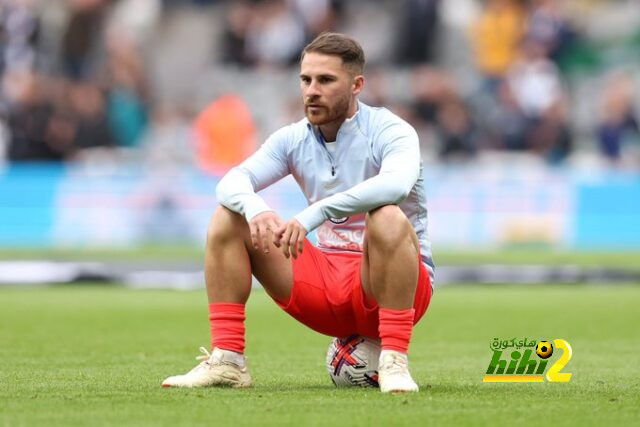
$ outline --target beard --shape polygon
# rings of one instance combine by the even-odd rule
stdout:
[[[338,99],[335,104],[332,105],[320,104],[320,107],[312,108],[307,104],[316,104],[315,100],[304,104],[304,109],[305,115],[311,124],[317,126],[324,125],[336,121],[341,121],[347,118],[348,110],[349,110],[350,98],[349,94],[344,94],[346,95]]]

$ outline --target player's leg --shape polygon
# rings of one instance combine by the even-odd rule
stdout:
[[[365,294],[370,297],[374,297],[380,307],[402,310],[409,309],[413,307],[415,293],[419,271],[419,242],[412,226],[408,219],[397,205],[385,205],[368,213],[366,217],[366,230],[361,271],[362,283]]]
[[[282,300],[287,299],[291,292],[293,281],[291,261],[286,258],[281,251],[272,246],[269,253],[254,249],[251,241],[248,224],[243,216],[222,206],[217,209],[212,218],[208,230],[204,263],[207,294],[209,303],[215,303],[224,302],[242,304],[246,303],[251,289],[251,275],[255,275],[267,292],[275,299]]]
[[[386,205],[369,212],[366,219],[366,235],[361,272],[361,279],[364,292],[367,297],[374,297],[379,307],[379,332],[382,348],[379,366],[379,379],[381,391],[417,391],[418,387],[409,374],[407,352],[413,327],[415,311],[413,307],[419,273],[419,243],[413,227],[402,211],[395,205]]]
[[[267,292],[273,297],[279,300],[286,300],[290,296],[293,280],[291,263],[280,250],[272,250],[267,253],[254,249],[251,241],[248,225],[244,217],[223,207],[219,207],[213,215],[208,231],[205,254],[205,278],[209,307],[209,316],[211,331],[211,353],[204,349],[203,362],[187,374],[170,377],[163,381],[164,387],[175,386],[198,387],[204,386],[223,385],[238,387],[250,386],[251,379],[245,365],[244,353],[245,337],[245,304],[250,294],[252,273],[256,276]]]

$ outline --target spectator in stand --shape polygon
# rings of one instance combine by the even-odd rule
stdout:
[[[521,151],[527,149],[527,121],[519,105],[514,96],[510,86],[507,82],[503,82],[498,85],[495,99],[485,106],[485,111],[477,113],[483,118],[483,133],[486,134],[486,141],[487,148],[506,150]]]
[[[529,135],[529,144],[532,150],[546,160],[549,164],[554,165],[558,164],[564,161],[570,153],[573,148],[573,136],[568,123],[568,109],[566,98],[564,97],[552,105],[546,110],[536,126],[532,128]]]
[[[254,121],[248,106],[242,98],[235,94],[226,94],[217,98],[198,115],[194,122],[194,131],[196,139],[196,159],[199,167],[207,172],[221,174],[225,173],[234,166],[252,154],[256,148],[256,131]]]
[[[325,31],[332,31],[336,30],[342,17],[344,0],[290,0],[290,3],[293,4],[295,12],[300,16],[304,23],[306,34],[306,41],[312,41],[316,36]]]
[[[437,119],[437,131],[440,143],[439,156],[444,160],[467,160],[475,155],[477,147],[477,133],[472,121],[466,105],[461,98],[451,97],[442,104],[439,109]]]
[[[55,106],[48,98],[43,88],[44,84],[41,78],[31,71],[15,72],[4,73],[2,84],[2,91],[5,95],[10,106],[8,111],[7,124],[9,135],[9,142],[7,152],[7,156],[10,161],[50,161],[63,160],[72,154],[73,150],[72,142],[74,130],[68,121],[57,113]]]
[[[117,145],[121,147],[132,147],[137,146],[146,129],[148,122],[147,84],[141,55],[133,41],[125,32],[109,32],[107,39],[107,84],[108,88],[106,112],[110,128]]]
[[[305,42],[305,29],[302,22],[285,0],[260,0],[255,6],[254,18],[248,30],[246,42],[247,53],[252,62],[259,66],[276,67],[289,66],[299,61],[299,53]]]
[[[70,111],[75,131],[73,145],[76,150],[84,150],[94,148],[109,148],[115,145],[113,136],[107,119],[106,110],[106,103],[104,91],[96,84],[90,81],[77,80],[68,82],[66,99],[67,98],[69,102]]]
[[[32,153],[40,157],[46,152],[52,155],[46,147],[41,147],[44,151],[33,148],[34,129],[28,131],[19,127],[20,123],[42,119],[43,109],[35,105],[41,103],[36,100],[37,94],[33,92],[37,85],[34,71],[38,56],[37,47],[40,34],[40,21],[35,11],[33,0],[2,0],[0,4],[0,81],[2,85],[0,92],[0,162],[7,157],[25,159]],[[14,135],[10,135],[13,127]]]
[[[241,66],[248,66],[253,63],[247,52],[247,40],[249,29],[252,24],[254,12],[250,3],[245,0],[240,0],[230,4],[225,21],[225,26],[222,37],[222,62],[234,64]]]
[[[508,69],[507,81],[509,88],[518,107],[525,119],[526,125],[525,133],[526,137],[524,149],[535,151],[545,156],[550,161],[556,162],[561,160],[568,154],[571,144],[571,139],[567,123],[567,117],[565,105],[566,97],[560,78],[560,74],[555,64],[548,59],[545,45],[536,39],[528,38],[523,41],[520,58]]]
[[[524,32],[525,15],[521,4],[516,0],[487,0],[480,16],[471,28],[471,44],[475,54],[476,67],[484,79],[484,89],[493,94],[497,88],[505,73],[516,58],[519,44]]]
[[[414,98],[412,104],[413,114],[417,122],[418,126],[433,126],[437,123],[438,117],[438,111],[442,103],[449,99],[455,97],[455,90],[454,85],[450,78],[441,70],[431,66],[421,66],[413,69],[412,80],[412,93]]]
[[[454,81],[441,70],[431,66],[422,66],[414,69],[412,77],[412,91],[414,98],[410,106],[410,119],[428,145],[432,144],[437,145],[437,155],[444,160],[451,160],[468,159],[476,153],[479,142],[479,133],[471,117],[469,108],[458,92]]]
[[[63,35],[62,46],[62,64],[65,75],[73,79],[84,79],[92,77],[98,70],[100,59],[100,51],[102,44],[103,28],[107,10],[106,0],[72,0],[69,2],[71,9],[71,15]]]
[[[37,58],[37,46],[40,24],[39,19],[34,10],[35,5],[33,0],[3,0],[0,4],[0,75],[6,70],[30,70],[34,69]]]
[[[162,13],[162,0],[119,0],[115,1],[111,0],[113,5],[110,9],[108,19],[106,24],[108,34],[115,32],[126,36],[135,46],[139,47],[153,41]]]
[[[553,62],[548,59],[544,45],[534,39],[526,39],[522,44],[520,58],[508,69],[507,81],[516,100],[526,117],[533,119],[537,119],[543,115],[545,111],[562,98],[563,92],[559,71]]]
[[[558,0],[534,0],[532,4],[527,23],[527,38],[535,39],[543,44],[548,54],[549,59],[557,63],[570,46],[575,37],[575,32],[566,13],[566,2],[561,2]]]
[[[397,59],[400,64],[415,65],[434,62],[437,38],[439,26],[439,12],[440,0],[408,0],[403,2],[403,7],[400,24],[398,28],[400,35],[398,40],[397,55]]]
[[[601,108],[597,134],[600,152],[613,164],[618,164],[622,163],[624,151],[633,151],[634,146],[636,152],[640,147],[640,130],[634,104],[634,81],[630,75],[620,71],[609,74],[601,96]]]

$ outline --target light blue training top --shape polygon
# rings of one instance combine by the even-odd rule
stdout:
[[[397,204],[412,223],[420,243],[421,255],[433,281],[434,266],[427,230],[428,223],[424,183],[418,136],[412,126],[385,108],[374,108],[358,102],[358,112],[342,124],[337,134],[335,146],[329,151],[319,130],[306,119],[284,127],[273,133],[255,153],[225,175],[218,184],[216,192],[219,203],[233,211],[244,215],[248,222],[259,213],[272,210],[257,192],[292,173],[310,205],[294,217],[309,232],[317,228],[318,246],[321,250],[358,251],[362,253],[366,212],[383,205]]]

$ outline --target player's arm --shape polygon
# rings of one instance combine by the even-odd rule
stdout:
[[[308,231],[313,230],[329,218],[339,218],[363,212],[367,212],[377,207],[389,204],[399,204],[407,197],[419,177],[420,169],[420,157],[418,136],[411,126],[403,122],[394,122],[381,128],[374,136],[374,148],[378,150],[381,160],[381,166],[379,174],[364,181],[343,192],[338,193],[313,204],[294,217]]]
[[[253,244],[256,249],[260,248],[266,252],[269,250],[268,239],[269,230],[274,230],[282,225],[282,220],[267,204],[263,198],[256,193],[289,174],[287,159],[287,146],[288,142],[286,128],[284,128],[272,135],[257,151],[238,166],[230,170],[219,182],[216,188],[216,195],[219,203],[227,208],[244,216],[249,224]]]

